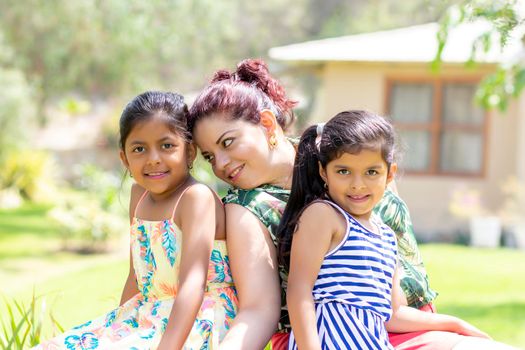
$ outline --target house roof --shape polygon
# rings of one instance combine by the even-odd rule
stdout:
[[[368,62],[416,62],[427,63],[433,61],[437,51],[437,41],[436,36],[439,29],[439,23],[429,23],[425,24],[390,30],[366,33],[312,41],[271,48],[268,55],[273,59],[283,61],[310,62],[339,61]],[[463,24],[451,30],[442,57],[443,62],[452,63],[461,63],[467,61],[471,54],[471,45],[475,39],[485,32],[489,27],[487,23],[477,22]],[[497,63],[511,59],[523,50],[520,40],[512,38],[502,52],[495,44],[488,53],[478,57],[477,61],[485,63]]]

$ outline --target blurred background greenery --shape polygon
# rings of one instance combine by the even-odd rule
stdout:
[[[0,306],[0,317],[3,321],[0,337],[0,347],[18,349],[35,343],[60,329],[57,324],[67,328],[107,311],[117,305],[128,266],[127,207],[130,180],[123,175],[117,151],[118,118],[125,103],[139,93],[149,89],[179,91],[191,100],[217,68],[230,68],[245,57],[267,58],[269,48],[291,43],[436,21],[443,16],[448,7],[459,2],[452,0],[269,0],[265,1],[157,0],[148,2],[131,0],[89,0],[75,1],[1,0],[0,6],[0,294],[5,295],[5,303]],[[523,255],[503,249],[488,251],[449,246],[427,246],[423,251],[434,287],[441,292],[442,310],[474,322],[499,340],[525,346],[525,307],[523,278],[514,278],[525,271]],[[223,191],[223,185],[215,181],[200,159],[194,171],[197,177]],[[302,104],[298,112],[301,126],[308,124],[309,104]],[[501,261],[496,270],[490,263],[481,269],[479,263],[488,254],[495,255],[486,261]],[[486,275],[495,276],[515,284],[503,286]],[[270,61],[271,71],[279,75],[280,65]],[[306,86],[312,82],[306,80],[289,83]],[[461,264],[465,271],[453,270]],[[458,258],[462,263],[452,264]]]

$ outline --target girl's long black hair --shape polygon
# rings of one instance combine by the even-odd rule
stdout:
[[[318,126],[314,125],[305,130],[301,137],[295,160],[293,174],[291,193],[283,214],[277,233],[279,262],[288,269],[292,239],[301,213],[311,202],[326,195],[325,184],[319,173],[319,166],[325,167],[331,161],[339,157],[345,152],[354,154],[358,153],[363,149],[380,149],[383,158],[387,164],[388,170],[394,161],[395,133],[391,122],[385,118],[366,111],[354,110],[339,113],[324,125],[320,137],[317,132]]]

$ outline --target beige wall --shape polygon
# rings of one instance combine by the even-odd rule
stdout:
[[[485,204],[495,211],[502,202],[500,183],[511,174],[516,174],[517,168],[516,161],[519,156],[516,152],[519,108],[525,109],[525,101],[510,105],[508,112],[503,116],[496,113],[489,113],[489,125],[486,175],[482,178],[465,178],[449,176],[418,176],[403,174],[399,177],[397,183],[401,195],[409,205],[416,232],[429,238],[439,235],[443,238],[453,235],[459,229],[466,232],[467,228],[465,220],[458,219],[449,214],[448,207],[452,189],[462,185],[479,189]],[[366,109],[385,115],[385,105],[386,83],[387,78],[431,77],[432,73],[423,65],[399,64],[395,65],[367,63],[329,63],[320,70],[321,80],[316,106],[314,106],[312,119],[317,120],[325,120],[345,109]],[[447,77],[480,77],[490,71],[490,66],[476,71],[466,69],[461,66],[449,66],[443,68],[440,74]],[[521,121],[521,129],[525,128],[525,122]],[[525,155],[525,149],[520,154]]]

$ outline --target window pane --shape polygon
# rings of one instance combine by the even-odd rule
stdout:
[[[482,169],[483,140],[480,134],[462,132],[458,131],[446,131],[448,132],[443,132],[441,141],[441,155],[440,166],[442,171],[449,172],[474,173],[472,174],[480,173]]]
[[[475,104],[474,100],[473,100],[476,88],[474,84],[445,84],[443,92],[443,112],[444,122],[465,124],[472,125],[482,125],[484,121],[484,114],[481,108]]]
[[[429,84],[418,84],[412,83],[408,84],[402,83],[393,83],[390,99],[390,109],[391,117],[395,122],[425,124],[430,122],[432,118],[432,103],[433,87]]]
[[[430,133],[425,131],[406,131],[400,130],[399,132],[402,142],[406,147],[405,151],[402,155],[402,167],[408,171],[424,171],[428,170],[430,162]]]

